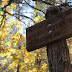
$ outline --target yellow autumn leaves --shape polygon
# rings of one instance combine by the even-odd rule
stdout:
[[[7,3],[8,1],[9,0],[4,0],[4,3]]]
[[[40,22],[46,19],[43,17],[38,16],[32,19],[36,22],[34,23],[36,23]]]
[[[13,9],[11,10],[16,9],[16,4],[15,3],[11,3],[11,5],[6,7],[6,10],[10,12],[10,9]]]
[[[4,39],[6,34],[7,34],[7,29],[3,28],[1,32],[0,30],[0,36],[2,33],[2,39]]]

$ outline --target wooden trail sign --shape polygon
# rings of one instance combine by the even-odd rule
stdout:
[[[65,39],[71,37],[72,35],[72,9],[70,9],[64,12],[61,12],[61,13],[46,20],[34,25],[34,26],[27,28],[27,29],[26,33],[27,31],[26,35],[27,37],[26,36],[27,46],[27,50],[29,51],[33,51],[34,50],[42,47],[48,45],[48,43],[50,43],[61,39]]]

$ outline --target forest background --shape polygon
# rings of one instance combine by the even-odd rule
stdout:
[[[72,0],[44,0],[43,1],[41,0],[36,1],[28,0],[0,0],[0,72],[48,72],[48,65],[46,47],[41,48],[41,49],[30,52],[29,53],[26,49],[26,28],[27,28],[35,24],[44,20],[45,20],[45,15],[47,8],[53,4],[54,5],[60,5],[61,3],[68,2],[70,6],[71,9],[72,4]],[[72,37],[68,39],[67,38],[67,43],[69,50],[70,57],[71,63],[72,65]],[[45,3],[44,1],[45,1],[47,2]]]

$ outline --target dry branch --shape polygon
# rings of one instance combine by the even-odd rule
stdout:
[[[27,1],[24,0],[26,4],[30,6],[30,7],[35,9],[45,14],[45,12],[39,9],[35,8],[35,7],[30,5]]]

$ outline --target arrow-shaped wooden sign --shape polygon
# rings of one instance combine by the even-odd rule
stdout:
[[[61,13],[48,19],[41,22],[37,24],[35,24],[35,25],[28,28],[27,27],[26,33],[26,37],[27,35],[26,39],[27,45],[27,49],[28,51],[32,51],[36,49],[38,49],[44,46],[49,45],[47,44],[58,40],[59,40],[68,38],[72,36],[72,9],[70,9],[64,12],[61,12]]]

